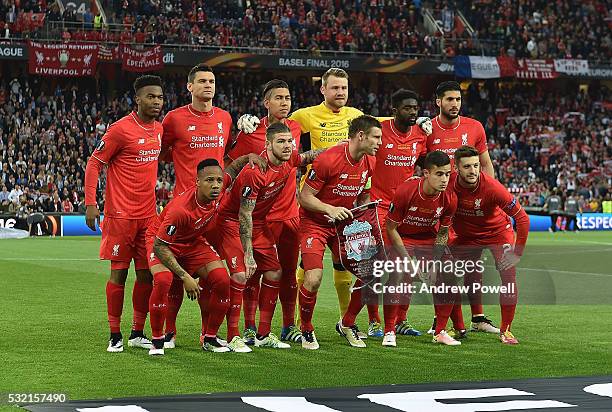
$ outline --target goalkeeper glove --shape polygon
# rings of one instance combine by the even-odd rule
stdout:
[[[428,117],[421,117],[417,118],[416,123],[423,131],[427,136],[431,135],[433,127],[432,124],[431,119]]]
[[[237,126],[239,130],[246,134],[250,134],[254,132],[258,128],[256,127],[260,124],[260,120],[255,116],[249,114],[245,114],[239,118],[238,123],[237,121]]]

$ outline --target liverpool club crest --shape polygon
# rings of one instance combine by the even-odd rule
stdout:
[[[354,222],[344,228],[343,233],[346,239],[345,244],[346,255],[348,259],[351,259],[357,261],[367,260],[374,256],[377,252],[377,244],[375,239],[372,234],[372,227],[370,223],[366,221],[361,221],[355,220]]]

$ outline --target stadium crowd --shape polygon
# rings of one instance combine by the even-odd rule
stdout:
[[[576,58],[609,63],[612,54],[607,5],[602,1],[582,2],[563,0],[553,3],[537,0],[523,2],[457,1],[454,6],[438,0],[427,5],[439,19],[446,37],[445,44],[441,35],[431,35],[422,27],[421,0],[381,1],[340,1],[322,0],[310,2],[298,0],[286,1],[264,0],[244,2],[243,8],[236,2],[219,1],[143,0],[138,1],[108,0],[101,2],[107,15],[107,27],[101,24],[100,16],[88,9],[79,14],[69,5],[61,15],[55,3],[42,0],[21,1],[1,0],[0,5],[0,38],[40,37],[41,23],[33,22],[32,13],[44,13],[46,21],[61,21],[70,23],[63,28],[57,25],[63,39],[166,44],[185,44],[214,47],[249,47],[309,50],[314,53],[323,50],[354,52],[441,54],[449,56],[484,52],[489,55],[501,54],[529,58]],[[454,26],[455,9],[461,11],[475,30],[472,36],[465,30]]]
[[[610,143],[610,115],[603,103],[610,100],[609,91],[605,88],[551,92],[527,83],[500,84],[496,106],[485,88],[473,83],[467,90],[462,110],[465,115],[477,117],[483,122],[489,141],[489,150],[500,181],[520,196],[524,205],[541,206],[553,188],[580,196],[584,211],[601,211],[601,202],[609,193],[612,164],[612,147]],[[50,94],[42,93],[39,79],[22,77],[0,80],[0,212],[14,213],[23,205],[34,211],[57,212],[84,212],[83,180],[86,161],[97,140],[105,131],[107,126],[128,112],[134,103],[128,92],[114,98],[77,89],[76,84],[68,82]],[[236,122],[239,115],[246,113],[262,116],[264,109],[258,100],[259,88],[267,79],[262,75],[243,75],[224,73],[218,77],[215,104],[229,111]],[[349,103],[375,116],[389,115],[392,84],[383,81],[378,91],[372,89],[366,79],[360,84],[353,84]],[[318,88],[306,76],[291,81],[294,109],[320,103]],[[185,104],[191,99],[182,76],[171,75],[165,78],[166,110]],[[157,192],[160,207],[172,197],[174,179],[172,165],[161,163]],[[436,112],[432,99],[422,99],[421,114],[433,117]]]
[[[467,0],[459,7],[476,31],[475,39],[496,39],[504,46],[501,50],[484,50],[489,54],[505,54],[512,56],[537,59],[548,58],[563,58],[585,59],[608,63],[612,55],[612,38],[609,28],[609,3],[597,0],[585,2],[570,0],[562,0],[551,2],[540,0],[532,0],[517,2],[508,0],[497,2],[482,0]]]

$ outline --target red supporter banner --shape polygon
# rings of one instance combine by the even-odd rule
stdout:
[[[527,79],[532,79],[536,80],[551,79],[557,78],[559,74],[555,69],[554,60],[550,59],[518,59],[518,67],[516,73],[516,78]]]
[[[373,273],[374,261],[379,260],[383,261],[387,259],[386,253],[378,217],[377,209],[378,203],[373,202],[351,210],[353,214],[353,219],[347,219],[335,223],[339,246],[339,254],[342,265],[355,276],[368,283],[374,280]]]
[[[111,62],[116,61],[120,59],[120,55],[119,46],[111,47],[101,44],[99,48],[98,55],[98,59],[103,62]]]
[[[29,53],[29,73],[44,76],[79,77],[86,76],[93,76],[96,70],[98,59],[98,45],[73,43],[68,44],[56,43],[43,43],[28,41]]]
[[[147,50],[136,50],[127,45],[121,45],[120,48],[122,56],[122,68],[124,71],[137,72],[148,72],[161,70],[164,68],[162,48],[159,45]]]

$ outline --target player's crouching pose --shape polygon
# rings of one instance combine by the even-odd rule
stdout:
[[[315,336],[312,320],[317,294],[323,276],[323,257],[326,246],[329,246],[333,254],[337,254],[339,250],[335,226],[329,220],[341,220],[352,217],[351,208],[369,202],[370,180],[375,163],[375,155],[381,143],[382,130],[380,122],[371,116],[363,115],[352,120],[349,126],[349,143],[341,144],[330,149],[315,161],[299,196],[301,207],[300,214],[302,227],[301,250],[305,273],[304,282],[299,291],[299,297],[302,339],[302,348],[317,350],[319,345]],[[357,300],[353,295],[345,316],[352,316],[353,320],[345,326],[342,321],[338,322],[337,329],[353,347],[366,347],[358,334],[358,330],[354,323],[354,317],[363,305],[360,294]]]
[[[500,339],[502,343],[512,345],[518,344],[518,341],[511,332],[511,325],[514,317],[518,296],[516,284],[516,265],[519,261],[527,240],[529,228],[529,217],[519,203],[500,182],[482,171],[478,152],[474,147],[462,146],[455,153],[455,166],[458,172],[452,176],[450,184],[458,196],[458,206],[453,226],[457,236],[451,249],[454,258],[460,258],[470,262],[481,259],[483,249],[488,248],[494,257],[505,290],[501,290],[500,297],[501,316]],[[459,314],[459,321],[463,323],[460,307],[455,306],[453,312]],[[517,229],[516,240],[510,217],[515,220]],[[476,299],[481,299],[478,293]]]
[[[168,304],[168,293],[172,288],[186,291],[191,300],[197,299],[200,306],[202,318],[203,349],[214,352],[226,352],[231,350],[217,338],[217,333],[229,306],[229,276],[219,256],[203,236],[217,211],[224,187],[228,185],[238,172],[249,161],[248,156],[243,156],[235,161],[224,173],[216,159],[207,159],[200,162],[197,167],[196,185],[188,189],[170,202],[156,221],[147,230],[147,250],[149,254],[149,266],[154,278],[154,285],[149,304],[153,343],[153,348],[149,350],[149,355],[164,355],[164,335],[163,330]],[[193,279],[199,276],[199,282]]]
[[[275,123],[267,127],[265,149],[262,155],[267,161],[267,171],[260,168],[246,168],[239,174],[221,205],[217,224],[223,229],[217,231],[219,238],[215,241],[231,272],[230,289],[230,307],[228,311],[228,336],[229,346],[238,352],[252,352],[239,334],[238,326],[245,283],[258,270],[263,271],[263,279],[259,295],[259,305],[260,317],[255,340],[255,347],[290,348],[289,344],[282,342],[270,331],[271,323],[279,293],[281,270],[275,242],[267,222],[267,216],[279,197],[293,172],[296,168],[311,163],[323,149],[300,154],[294,150],[293,138],[289,127],[282,123]]]
[[[448,241],[450,224],[457,208],[457,198],[452,190],[447,190],[451,171],[449,156],[441,151],[432,151],[425,157],[423,173],[425,177],[408,179],[397,188],[390,206],[386,222],[387,235],[400,258],[415,259],[435,262],[442,258]],[[438,321],[437,325],[442,328],[436,331],[433,342],[448,345],[460,345],[443,330],[453,307],[452,303],[443,305],[442,299],[447,297],[434,295],[435,310]],[[383,339],[383,346],[396,346],[395,329],[397,312],[401,307],[393,302],[393,296],[385,296],[384,314],[385,320],[385,335]],[[409,277],[400,276],[398,280],[409,281]],[[438,282],[443,279],[438,275]],[[429,268],[421,268],[423,272]],[[397,274],[391,279],[397,279]],[[405,300],[410,296],[404,296]]]

